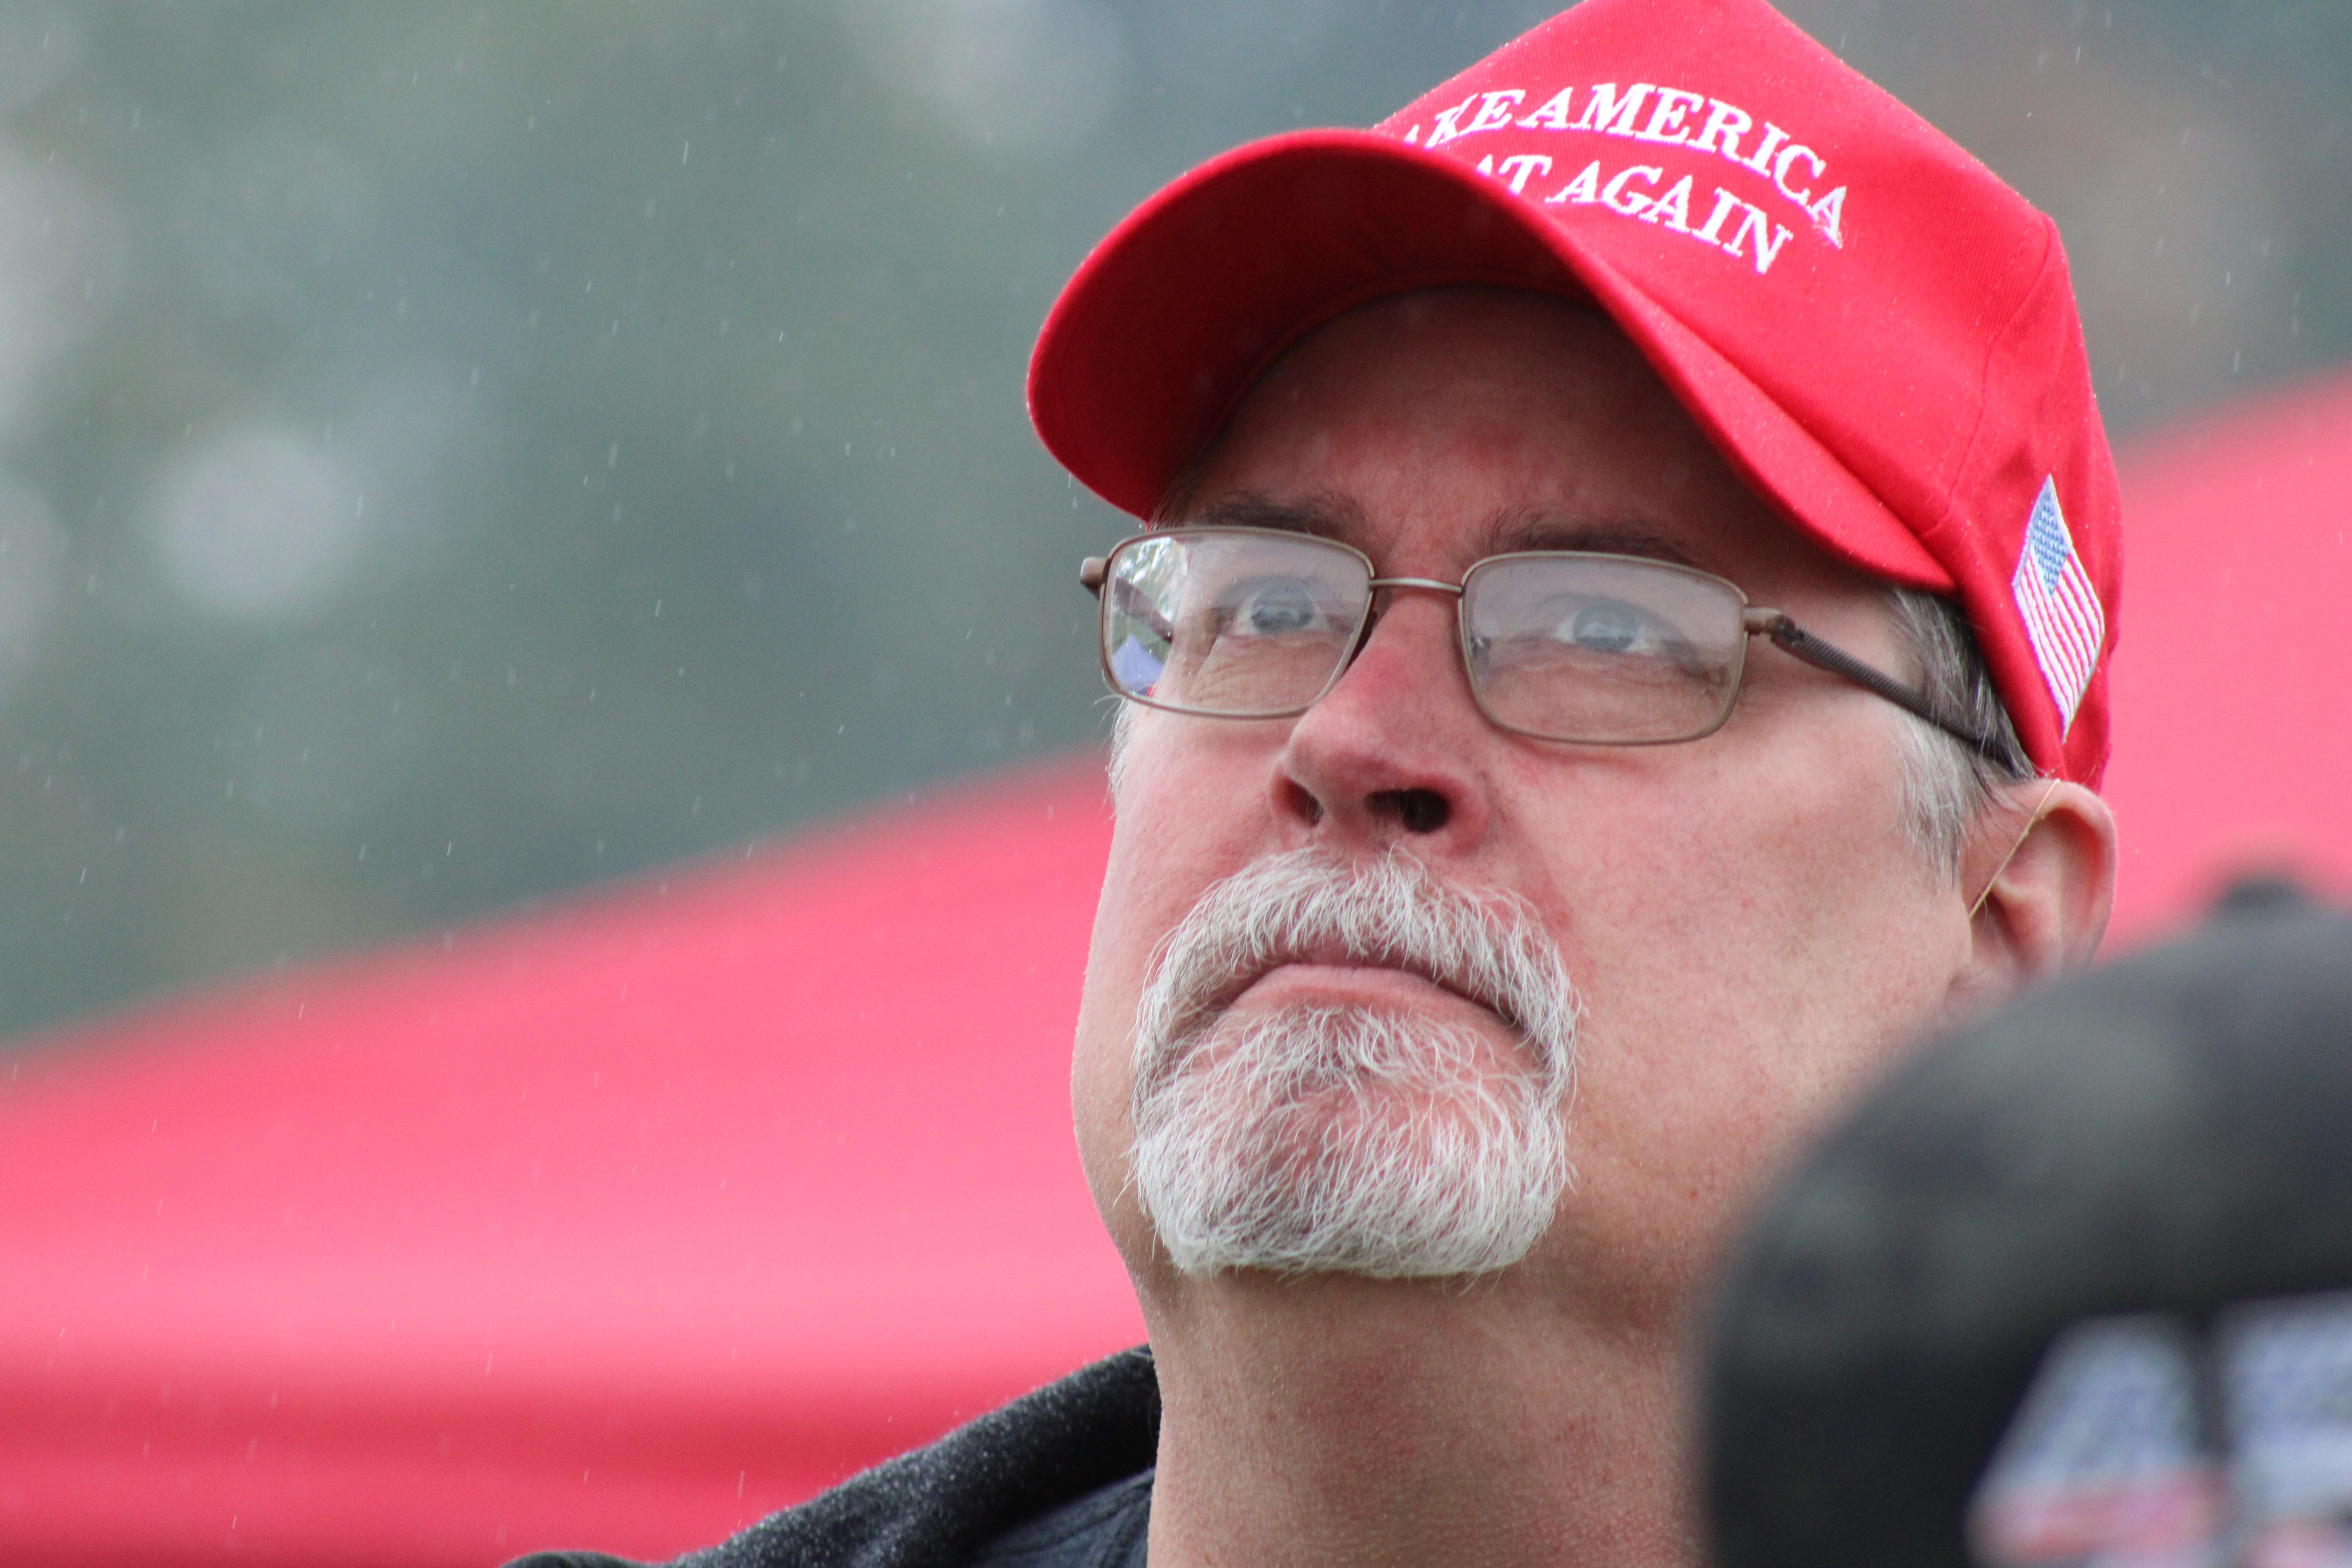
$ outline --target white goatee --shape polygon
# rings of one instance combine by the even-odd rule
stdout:
[[[1465,1277],[1494,1272],[1519,1261],[1546,1230],[1569,1181],[1561,1112],[1573,1061],[1577,1005],[1558,948],[1517,900],[1472,896],[1402,855],[1353,864],[1299,850],[1265,859],[1213,888],[1165,942],[1139,1011],[1135,1068],[1136,1183],[1142,1205],[1178,1268],[1194,1275],[1237,1268],[1394,1278]],[[1235,994],[1277,963],[1335,961],[1402,967],[1482,1004],[1518,1033],[1524,1051],[1498,1050],[1487,1031],[1373,1007],[1320,1005],[1237,1020],[1224,1010]]]

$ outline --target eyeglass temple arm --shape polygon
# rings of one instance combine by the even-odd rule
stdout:
[[[1108,557],[1087,557],[1082,561],[1079,574],[1081,584],[1099,598],[1108,573]]]
[[[1895,703],[1948,733],[1996,764],[2007,765],[2011,760],[2007,748],[1966,721],[1951,714],[1924,694],[1898,681],[1801,627],[1783,611],[1750,608],[1744,613],[1745,628],[1750,635],[1762,635],[1793,657],[1861,686]]]

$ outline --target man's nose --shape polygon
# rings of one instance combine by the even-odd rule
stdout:
[[[1484,836],[1488,812],[1485,785],[1475,762],[1494,734],[1475,705],[1460,655],[1454,598],[1408,588],[1391,595],[1356,658],[1330,691],[1295,721],[1271,780],[1276,814],[1296,842],[1352,840],[1370,847],[1410,840],[1422,849],[1464,847]]]

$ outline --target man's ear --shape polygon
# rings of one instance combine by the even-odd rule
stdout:
[[[2070,782],[2029,780],[2003,787],[2003,797],[1982,813],[1962,859],[1960,887],[1977,899],[1970,914],[1970,960],[1961,986],[1990,1001],[2088,963],[2104,933],[2112,907],[2117,859],[2115,821],[2107,805],[2089,789]]]

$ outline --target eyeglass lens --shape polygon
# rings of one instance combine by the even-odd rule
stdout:
[[[1482,708],[1501,726],[1551,739],[1642,744],[1695,737],[1720,724],[1736,693],[1746,644],[1740,595],[1727,583],[1672,565],[1598,555],[1539,553],[1496,557],[1476,566],[1465,582],[1461,616],[1468,674]],[[1232,717],[1278,717],[1303,711],[1332,686],[1356,645],[1373,595],[1370,568],[1354,551],[1306,535],[1202,529],[1141,536],[1123,543],[1108,561],[1102,624],[1105,667],[1118,691],[1158,707]]]
[[[1119,690],[1150,702],[1183,710],[1234,716],[1277,716],[1302,710],[1328,689],[1350,651],[1370,601],[1370,574],[1361,557],[1310,537],[1202,531],[1147,536],[1128,542],[1110,559],[1103,626],[1107,668]]]
[[[1746,647],[1741,599],[1727,584],[1669,565],[1598,556],[1536,554],[1496,558],[1475,568],[1465,585],[1463,617],[1472,682],[1488,713],[1505,727],[1558,739],[1626,743],[1672,741],[1703,734],[1720,723],[1735,696]]]

